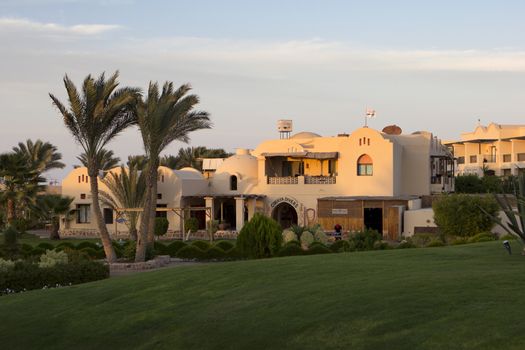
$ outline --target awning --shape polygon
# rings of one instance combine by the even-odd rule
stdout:
[[[326,159],[338,159],[338,152],[281,152],[279,153],[262,153],[261,155],[268,158],[271,157],[289,157],[294,158],[313,159],[317,159],[321,160]]]

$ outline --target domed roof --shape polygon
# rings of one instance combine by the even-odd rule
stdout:
[[[173,170],[174,174],[181,179],[202,179],[204,178],[200,171],[194,168],[190,167],[185,167],[178,170]]]
[[[291,135],[291,139],[309,139],[314,138],[321,137],[321,135],[311,132],[308,132],[304,131],[293,135],[292,137]]]
[[[225,173],[230,174],[239,174],[243,177],[252,178],[257,178],[257,173],[258,165],[257,158],[249,154],[236,154],[224,160],[224,162],[218,167],[216,171],[216,175]]]

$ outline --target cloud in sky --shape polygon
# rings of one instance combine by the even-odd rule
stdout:
[[[53,23],[43,23],[21,18],[16,18],[2,17],[0,20],[0,30],[7,31],[7,30],[16,31],[26,31],[43,33],[60,34],[94,35],[122,28],[120,25],[110,24],[79,24],[71,26],[66,26]]]

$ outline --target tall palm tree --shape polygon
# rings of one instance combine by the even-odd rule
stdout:
[[[57,150],[55,146],[48,142],[44,142],[38,139],[36,142],[28,139],[25,144],[20,142],[17,147],[13,147],[13,151],[26,156],[31,164],[31,167],[42,173],[52,169],[64,168],[65,164],[61,162],[62,156]]]
[[[198,147],[194,147],[180,148],[177,156],[178,160],[178,168],[187,167],[191,167],[202,171],[202,158],[206,157],[207,148],[199,145]]]
[[[37,197],[36,202],[36,206],[35,211],[38,216],[42,219],[50,222],[51,226],[50,239],[55,240],[60,239],[59,232],[59,220],[61,215],[65,215],[67,216],[70,212],[70,206],[74,199],[73,197],[68,197],[55,194],[46,194]]]
[[[131,155],[129,156],[128,157],[127,166],[131,168],[132,167],[134,167],[141,171],[146,167],[147,161],[146,157],[143,155]]]
[[[11,152],[0,155],[0,176],[2,185],[0,191],[0,203],[4,203],[6,210],[6,220],[9,225],[17,218],[19,210],[33,204],[37,194],[45,188],[40,184],[46,180],[40,176],[40,172],[31,165],[32,164],[25,154]]]
[[[97,163],[99,164],[100,170],[108,171],[119,165],[120,159],[119,157],[115,157],[113,151],[104,149],[101,149],[97,156]],[[88,163],[88,159],[86,153],[84,152],[77,158],[83,166],[87,167]]]
[[[108,173],[101,181],[108,187],[109,192],[100,191],[100,195],[103,203],[113,208],[141,208],[144,204],[146,189],[145,176],[144,172],[140,172],[136,166],[132,166],[128,169],[121,165],[120,173],[112,172]],[[131,211],[124,214],[128,219],[126,223],[128,227],[131,238],[136,241],[137,239],[137,225],[139,212]]]
[[[104,248],[107,260],[111,262],[115,260],[116,256],[102,215],[99,201],[98,176],[101,169],[100,159],[101,153],[106,145],[121,132],[136,122],[135,113],[135,106],[140,94],[140,89],[126,87],[117,89],[118,85],[118,72],[115,72],[109,79],[105,79],[103,72],[97,80],[89,74],[84,80],[80,93],[66,74],[64,78],[64,83],[68,96],[68,106],[64,105],[58,98],[50,94],[51,99],[63,117],[64,123],[76,141],[81,147],[86,155],[88,175],[89,175],[94,214],[98,225],[99,232]]]
[[[137,243],[136,261],[145,261],[146,244],[154,242],[154,221],[157,199],[157,182],[160,153],[173,141],[189,142],[189,132],[212,127],[207,112],[195,110],[194,107],[200,102],[197,95],[187,95],[191,88],[187,83],[174,90],[173,82],[166,82],[160,93],[158,84],[150,82],[147,97],[137,105],[137,120],[143,140],[146,157],[148,161],[146,169],[146,197],[139,235]]]

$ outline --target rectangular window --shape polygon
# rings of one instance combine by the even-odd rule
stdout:
[[[511,154],[504,154],[503,157],[503,162],[511,162]]]
[[[472,163],[477,163],[477,155],[471,155],[469,158],[469,162]]]
[[[165,211],[156,211],[156,217],[162,217],[166,218],[167,216],[167,212]],[[167,204],[159,204],[158,203],[157,208],[166,208],[167,206]]]
[[[90,204],[79,204],[76,206],[77,210],[77,223],[90,223]]]
[[[104,208],[103,211],[103,213],[105,224],[113,224],[113,209],[109,208]]]
[[[525,153],[518,153],[517,156],[517,161],[525,161]]]
[[[162,193],[158,193],[157,195],[157,199],[160,200],[162,199]]]
[[[465,162],[465,157],[463,156],[459,157],[457,159],[457,164],[464,164]]]
[[[335,175],[336,171],[337,173],[336,166],[336,160],[334,159],[330,159],[328,163],[328,173],[331,175]]]

